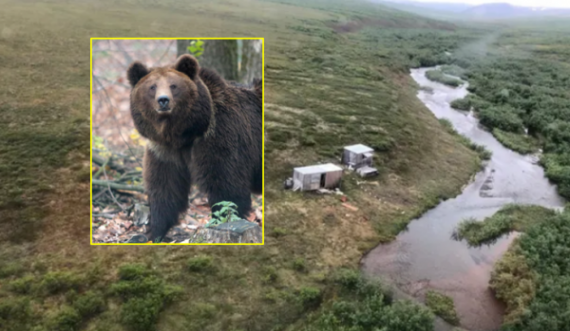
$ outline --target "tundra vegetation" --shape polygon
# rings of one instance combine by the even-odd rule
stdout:
[[[417,89],[408,73],[409,68],[454,63],[452,54],[493,31],[489,26],[472,27],[419,17],[363,1],[347,2],[338,0],[222,1],[141,0],[68,2],[0,0],[0,58],[3,64],[0,73],[0,209],[0,328],[11,330],[249,330],[318,329],[321,324],[332,330],[370,330],[374,329],[431,330],[433,315],[419,304],[392,301],[377,283],[368,284],[369,291],[348,291],[344,288],[364,284],[356,270],[360,256],[379,242],[391,241],[410,221],[441,200],[455,196],[481,164],[477,154],[441,125],[415,96]],[[190,31],[192,36],[260,36],[265,38],[265,246],[207,247],[88,246],[89,226],[89,61],[87,40],[93,36],[153,37],[180,36],[180,31]],[[552,31],[549,44],[539,44],[529,29],[503,34],[498,44],[521,49],[521,59],[492,58],[493,67],[456,60],[466,70],[479,103],[514,110],[505,117],[517,115],[547,153],[543,161],[551,178],[568,194],[569,162],[566,143],[562,102],[566,67],[560,61],[567,50],[566,35]],[[337,160],[344,145],[363,143],[375,148],[379,185],[361,185],[353,175],[344,176],[342,190],[357,210],[346,210],[335,197],[283,192],[281,184],[294,166]],[[522,75],[535,83],[528,87],[519,86],[541,107],[552,106],[539,114],[517,108],[510,96],[519,95],[513,84],[523,84]],[[555,276],[536,292],[563,300],[565,276]],[[556,272],[529,256],[527,263],[545,274]],[[537,316],[559,307],[547,307],[542,300],[536,303]],[[505,105],[489,97],[508,88]],[[558,263],[555,255],[540,257]],[[339,271],[349,269],[339,282]],[[515,138],[524,135],[515,129]]]
[[[469,82],[470,95],[463,99],[454,101],[452,107],[466,111],[472,108],[477,114],[482,124],[489,128],[497,139],[507,147],[522,153],[533,153],[542,150],[541,164],[545,167],[547,177],[558,185],[558,192],[566,198],[570,198],[570,102],[570,67],[565,63],[570,51],[569,23],[555,19],[549,23],[544,20],[535,19],[527,22],[516,22],[512,26],[504,28],[490,43],[478,49],[464,48],[453,54],[453,63],[465,70],[460,76]]]
[[[469,220],[462,222],[457,229],[456,235],[457,239],[465,239],[474,246],[491,243],[501,236],[512,231],[521,232],[504,256],[497,262],[491,275],[490,287],[498,298],[507,304],[502,330],[514,331],[535,329],[564,330],[568,324],[564,313],[570,305],[570,294],[568,290],[570,264],[567,257],[570,252],[570,212],[566,208],[562,213],[538,206],[508,205],[492,216],[480,222]]]

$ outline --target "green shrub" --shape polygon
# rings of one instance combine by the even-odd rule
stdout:
[[[450,324],[455,325],[459,325],[459,319],[457,315],[454,307],[454,303],[452,298],[443,294],[430,290],[426,292],[425,302],[427,307],[435,314],[439,316]]]
[[[535,296],[537,284],[537,278],[536,274],[529,266],[518,245],[514,243],[495,265],[491,275],[489,286],[494,292],[495,296],[506,304],[506,311],[503,320],[503,324],[513,324],[519,321]]]
[[[449,77],[439,70],[433,70],[428,70],[425,75],[429,80],[437,82],[453,87],[457,87],[463,84],[462,83],[461,81],[455,78]]]
[[[81,317],[77,310],[71,307],[67,306],[62,306],[59,310],[48,317],[46,325],[48,330],[59,331],[73,331],[77,330],[82,321]]]
[[[515,111],[510,108],[506,107],[494,107],[492,108],[484,109],[479,112],[479,118],[481,123],[487,127],[492,129],[497,128],[506,131],[516,133],[524,133],[524,125],[522,120]]]
[[[454,239],[458,240],[465,239],[470,246],[479,246],[485,244],[492,244],[501,236],[511,231],[513,227],[513,219],[504,215],[495,215],[491,218],[488,218],[483,221],[478,221],[474,219],[469,219],[460,223],[453,234]]]
[[[30,304],[30,299],[23,297],[4,297],[0,299],[0,325],[6,330],[21,328],[29,323],[32,316],[32,310]]]
[[[353,301],[342,300],[333,302],[332,307],[323,310],[303,331],[319,331],[323,330],[348,331],[401,330],[412,331],[432,331],[434,326],[434,319],[432,313],[427,309],[421,306],[408,301],[399,301],[393,304],[387,304],[382,296],[374,295],[361,297],[357,300]]]
[[[277,238],[283,236],[287,234],[287,230],[283,228],[279,227],[275,227],[272,232],[273,236]]]
[[[442,65],[440,68],[441,71],[446,74],[455,76],[460,77],[465,73],[465,69],[462,68],[456,65]]]
[[[75,289],[75,290],[79,288],[83,280],[79,276],[69,272],[57,272],[52,272],[45,274],[40,284],[40,288],[42,293],[47,294],[55,294],[60,292],[64,292],[68,290]]]
[[[73,306],[77,311],[83,318],[89,318],[94,316],[104,311],[106,306],[105,298],[102,294],[92,291],[88,291],[81,295],[74,301]]]
[[[197,316],[204,319],[211,319],[215,317],[217,310],[216,306],[212,304],[208,303],[195,303],[193,307],[192,312]]]
[[[160,311],[161,311],[163,305],[160,297],[156,295],[146,295],[148,296],[131,298],[124,303],[121,310],[121,322],[129,329],[135,331],[151,331],[156,330],[156,324],[158,320]]]
[[[495,128],[493,130],[493,134],[498,141],[505,146],[510,149],[522,154],[526,154],[536,152],[538,149],[538,144],[535,139],[527,135],[508,132]]]
[[[530,227],[518,240],[520,251],[514,252],[523,256],[525,261],[519,257],[511,257],[515,261],[507,261],[498,265],[502,269],[497,269],[496,274],[502,274],[500,279],[494,278],[494,286],[502,286],[503,299],[514,308],[510,312],[514,317],[512,323],[507,325],[509,330],[517,331],[530,330],[543,330],[562,331],[567,329],[568,323],[568,309],[570,302],[570,258],[570,213],[566,212],[549,217],[536,225]],[[533,296],[534,283],[536,279],[536,292]],[[523,313],[516,313],[524,309]],[[530,269],[526,268],[524,261]],[[529,298],[533,298],[528,304]],[[532,274],[536,272],[536,277]]]
[[[35,284],[35,277],[31,275],[27,275],[23,277],[12,281],[8,284],[8,289],[13,292],[21,294],[27,294],[31,293]]]
[[[209,270],[212,268],[212,261],[213,261],[212,257],[205,255],[199,255],[189,259],[187,263],[187,266],[190,271],[197,272],[201,272]]]
[[[276,282],[278,279],[278,274],[276,268],[272,266],[268,266],[263,269],[263,281],[267,283],[269,283]]]
[[[136,264],[126,264],[119,267],[118,275],[121,280],[131,280],[142,279],[149,276],[151,272],[148,267],[142,264],[134,263]]]
[[[300,289],[298,296],[301,302],[304,307],[317,307],[320,303],[322,299],[322,293],[320,289],[312,287],[304,287]]]
[[[348,289],[356,289],[359,284],[360,284],[361,280],[361,276],[359,270],[349,269],[343,269],[338,270],[334,277],[334,281],[339,284]]]
[[[306,270],[305,260],[302,258],[298,258],[294,260],[292,264],[293,268],[294,269],[301,272]]]
[[[3,278],[11,276],[16,276],[22,274],[26,269],[21,263],[13,262],[0,262],[0,278]]]
[[[467,97],[461,99],[457,99],[451,102],[451,104],[450,104],[452,108],[460,110],[468,111],[470,110],[472,106],[471,104],[471,100]]]
[[[145,331],[154,330],[160,313],[167,305],[171,303],[182,294],[182,288],[168,284],[156,273],[141,264],[129,264],[119,267],[119,280],[115,283],[111,285],[110,292],[113,295],[121,299],[123,303],[121,309],[121,321],[125,327],[135,331]],[[101,302],[97,295],[93,294],[83,300],[80,306],[85,313],[89,313],[100,310],[102,307]]]

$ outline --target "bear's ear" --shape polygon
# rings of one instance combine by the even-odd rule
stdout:
[[[127,72],[127,76],[130,83],[132,87],[135,87],[139,80],[148,74],[149,72],[148,68],[140,62],[136,61],[130,65]]]
[[[174,66],[174,69],[187,75],[190,79],[194,80],[195,79],[200,67],[196,59],[192,56],[188,54],[183,54],[185,55],[181,55]]]

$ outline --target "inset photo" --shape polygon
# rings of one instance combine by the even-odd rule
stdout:
[[[91,245],[125,244],[264,245],[263,202],[264,165],[263,104],[263,38],[188,38],[184,39],[152,38],[91,38]]]

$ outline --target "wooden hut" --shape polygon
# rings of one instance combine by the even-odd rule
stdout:
[[[302,191],[317,190],[321,188],[333,189],[339,186],[342,175],[343,169],[340,167],[331,163],[325,164],[294,168],[293,179],[293,191],[300,190]]]

